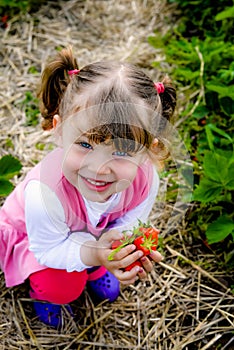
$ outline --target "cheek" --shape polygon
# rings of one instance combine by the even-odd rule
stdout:
[[[80,154],[72,147],[68,150],[69,151],[64,152],[63,165],[63,170],[64,174],[65,174],[72,171],[79,170],[80,167],[82,162],[82,158]]]
[[[116,173],[119,180],[124,179],[131,181],[135,178],[137,172],[138,166],[138,165],[129,161],[121,161],[116,167]]]
[[[124,190],[130,186],[133,181],[135,177],[137,172],[137,168],[138,168],[136,164],[132,164],[131,162],[122,162],[120,162],[125,164],[123,165],[122,163],[120,166],[120,163],[116,169],[116,171],[117,181],[115,189],[116,192],[120,192]]]

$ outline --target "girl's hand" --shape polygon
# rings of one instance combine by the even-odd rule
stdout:
[[[140,272],[139,270],[139,277],[142,279],[146,277],[148,275],[146,274],[150,272],[153,270],[153,266],[152,261],[153,259],[153,261],[158,263],[159,262],[163,259],[163,256],[157,251],[152,251],[150,255],[149,254],[150,259],[144,255],[140,260],[143,266],[143,268]]]
[[[85,242],[81,248],[81,258],[83,262],[87,265],[93,266],[97,266],[101,265],[106,267],[121,283],[126,285],[134,283],[138,277],[142,279],[146,277],[148,272],[150,272],[153,268],[152,260],[155,262],[160,262],[162,259],[162,255],[156,251],[152,251],[149,257],[143,256],[144,253],[140,250],[136,250],[136,246],[133,244],[129,244],[124,247],[119,251],[115,253],[112,260],[108,260],[109,254],[114,251],[111,248],[114,241],[123,239],[124,235],[120,232],[113,229],[103,234],[98,241]],[[124,269],[135,262],[140,259],[143,266],[135,266],[128,271],[124,271]]]
[[[97,242],[97,258],[100,264],[101,265],[106,267],[121,283],[126,285],[134,283],[137,278],[138,273],[140,278],[144,277],[144,269],[138,266],[134,266],[130,271],[123,271],[123,269],[139,259],[143,256],[143,252],[139,251],[134,251],[136,250],[136,246],[132,244],[128,245],[115,254],[113,260],[109,261],[108,257],[111,252],[111,246],[114,241],[123,239],[123,234],[116,230],[110,230],[102,235]],[[147,269],[151,269],[149,267],[146,266]]]

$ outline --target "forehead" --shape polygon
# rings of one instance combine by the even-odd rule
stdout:
[[[152,121],[152,112],[138,105],[116,102],[118,103],[105,103],[81,109],[77,112],[65,118],[62,126],[63,144],[69,146],[78,140],[81,136],[85,136],[88,138],[89,142],[100,143],[112,140],[118,148],[130,148],[135,151],[143,146],[149,147],[152,141],[153,134],[152,123],[148,123],[150,118]]]
[[[84,107],[81,103],[77,105],[80,106],[78,111],[71,113],[69,117],[65,116],[62,118],[74,127],[80,129],[84,132],[90,129],[96,128],[100,125],[110,124],[114,123],[119,124],[126,124],[139,126],[146,128],[146,124],[150,129],[150,125],[152,125],[153,115],[155,112],[141,104],[137,104],[124,102],[105,102],[94,105],[89,106],[89,102],[86,100]],[[73,106],[73,110],[76,108]]]
[[[95,124],[86,111],[83,110],[69,116],[62,121],[62,129],[63,139],[67,137],[72,142],[73,142],[79,137],[84,134],[93,127],[93,124]]]

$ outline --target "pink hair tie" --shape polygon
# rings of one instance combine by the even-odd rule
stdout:
[[[81,70],[75,69],[73,70],[69,70],[68,73],[70,76],[78,74],[80,71]]]
[[[159,94],[164,93],[165,89],[164,84],[161,82],[156,82],[158,83],[154,83],[154,86],[158,93]]]

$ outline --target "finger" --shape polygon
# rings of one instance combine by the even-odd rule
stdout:
[[[123,234],[120,231],[116,230],[111,230],[109,231],[104,233],[99,239],[99,246],[102,247],[102,246],[105,247],[111,248],[112,243],[116,240],[120,240],[124,238]]]
[[[124,281],[120,281],[120,283],[124,284],[122,285],[127,285],[134,284],[138,278],[137,276],[133,279]]]
[[[130,284],[135,282],[135,281],[138,277],[137,275],[142,268],[138,266],[134,266],[130,271],[126,271],[118,270],[116,271],[115,275],[119,280],[122,284]]]
[[[161,262],[159,261],[163,260],[163,256],[157,251],[152,251],[150,255],[149,255],[151,259],[155,262]]]
[[[128,245],[122,248],[121,249],[118,253],[117,251],[114,257],[114,260],[121,260],[133,252],[136,248],[136,246],[132,244]]]
[[[143,266],[145,271],[148,272],[152,271],[153,267],[153,265],[151,261],[145,256],[143,256],[140,260]]]
[[[137,251],[130,254],[128,255],[122,259],[118,261],[116,261],[116,265],[118,269],[123,269],[127,267],[132,264],[138,260],[142,257],[142,253],[141,251]]]
[[[140,279],[145,279],[147,276],[147,272],[149,271],[146,272],[144,268],[141,268],[139,271],[138,275]]]
[[[109,242],[112,243],[113,241],[123,239],[124,237],[123,233],[115,229],[113,229],[109,231],[104,234],[105,235],[105,239]]]

